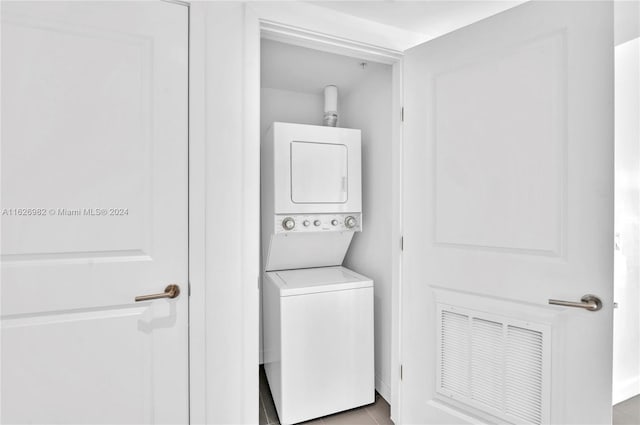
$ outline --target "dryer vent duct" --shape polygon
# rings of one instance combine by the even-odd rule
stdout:
[[[323,126],[336,127],[338,118],[337,109],[337,104],[338,90],[335,85],[329,85],[324,88],[325,103],[324,112]]]

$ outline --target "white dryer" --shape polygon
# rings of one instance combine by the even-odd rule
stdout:
[[[266,272],[263,286],[264,359],[266,373],[280,421],[284,425],[301,422],[374,402],[375,393],[374,372],[373,299],[373,281],[342,266],[328,267]]]
[[[262,239],[264,270],[274,270],[341,265],[354,233],[362,230],[361,197],[361,130],[276,122],[271,127],[263,142],[261,150],[262,212]]]

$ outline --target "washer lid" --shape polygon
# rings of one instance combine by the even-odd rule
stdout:
[[[353,289],[369,287],[373,286],[372,280],[366,277],[340,266],[328,267],[302,269],[277,271],[268,273],[271,277],[273,282],[279,287],[280,292],[280,296],[284,296],[299,295]]]

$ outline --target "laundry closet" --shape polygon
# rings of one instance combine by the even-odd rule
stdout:
[[[372,353],[358,352],[363,364],[375,364],[370,377],[371,392],[367,390],[368,375],[353,378],[371,399],[361,398],[360,405],[373,402],[373,388],[391,403],[392,288],[394,261],[399,252],[400,239],[394,241],[394,216],[393,163],[393,94],[392,65],[326,52],[263,38],[261,44],[260,124],[262,159],[262,271],[268,270],[262,277],[261,289],[260,364],[264,363],[272,393],[283,385],[268,368],[275,349],[273,345],[275,324],[272,319],[275,294],[273,280],[319,279],[317,270],[323,273],[338,273],[344,289],[372,287]],[[296,187],[294,173],[315,171],[294,169],[284,171],[288,193],[284,196],[294,209],[281,216],[265,199],[274,195],[264,188],[272,171],[265,164],[265,156],[272,156],[282,134],[293,134],[290,139],[311,142],[313,137],[326,141],[338,133],[334,149],[326,151],[336,159],[328,159],[327,165],[344,168],[343,196],[327,194],[327,200],[343,206],[337,214],[314,215],[315,209],[304,210],[305,196],[310,187]],[[333,85],[330,102],[337,104],[337,123],[334,129],[322,125],[326,118],[325,89]],[[283,155],[300,155],[324,155],[319,151],[315,154],[313,144],[293,142],[282,148]],[[324,310],[330,314],[309,319],[313,323],[334,320],[342,308],[329,306]],[[310,334],[295,343],[314,345],[316,335]],[[295,242],[299,236],[323,238],[321,242]],[[339,138],[349,136],[358,139],[357,149]],[[358,335],[354,335],[354,350],[371,349],[358,343]],[[353,195],[359,195],[358,211],[354,210]],[[365,301],[362,312],[356,314],[361,318],[368,312]],[[353,164],[359,154],[359,176]],[[341,345],[350,346],[350,341],[335,341]],[[323,173],[325,166],[318,165],[317,173]],[[360,334],[366,331],[353,328],[352,333]],[[274,394],[276,405],[282,401]],[[287,291],[280,287],[280,297]],[[291,414],[293,418],[310,418]],[[314,232],[324,227],[327,232]],[[322,191],[322,183],[316,189]]]

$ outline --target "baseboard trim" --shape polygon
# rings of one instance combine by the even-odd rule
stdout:
[[[640,394],[640,376],[631,377],[631,378],[614,385],[612,397],[612,401],[614,405]]]
[[[375,384],[376,390],[387,402],[387,403],[391,404],[391,392],[390,387],[377,376],[375,378]]]

